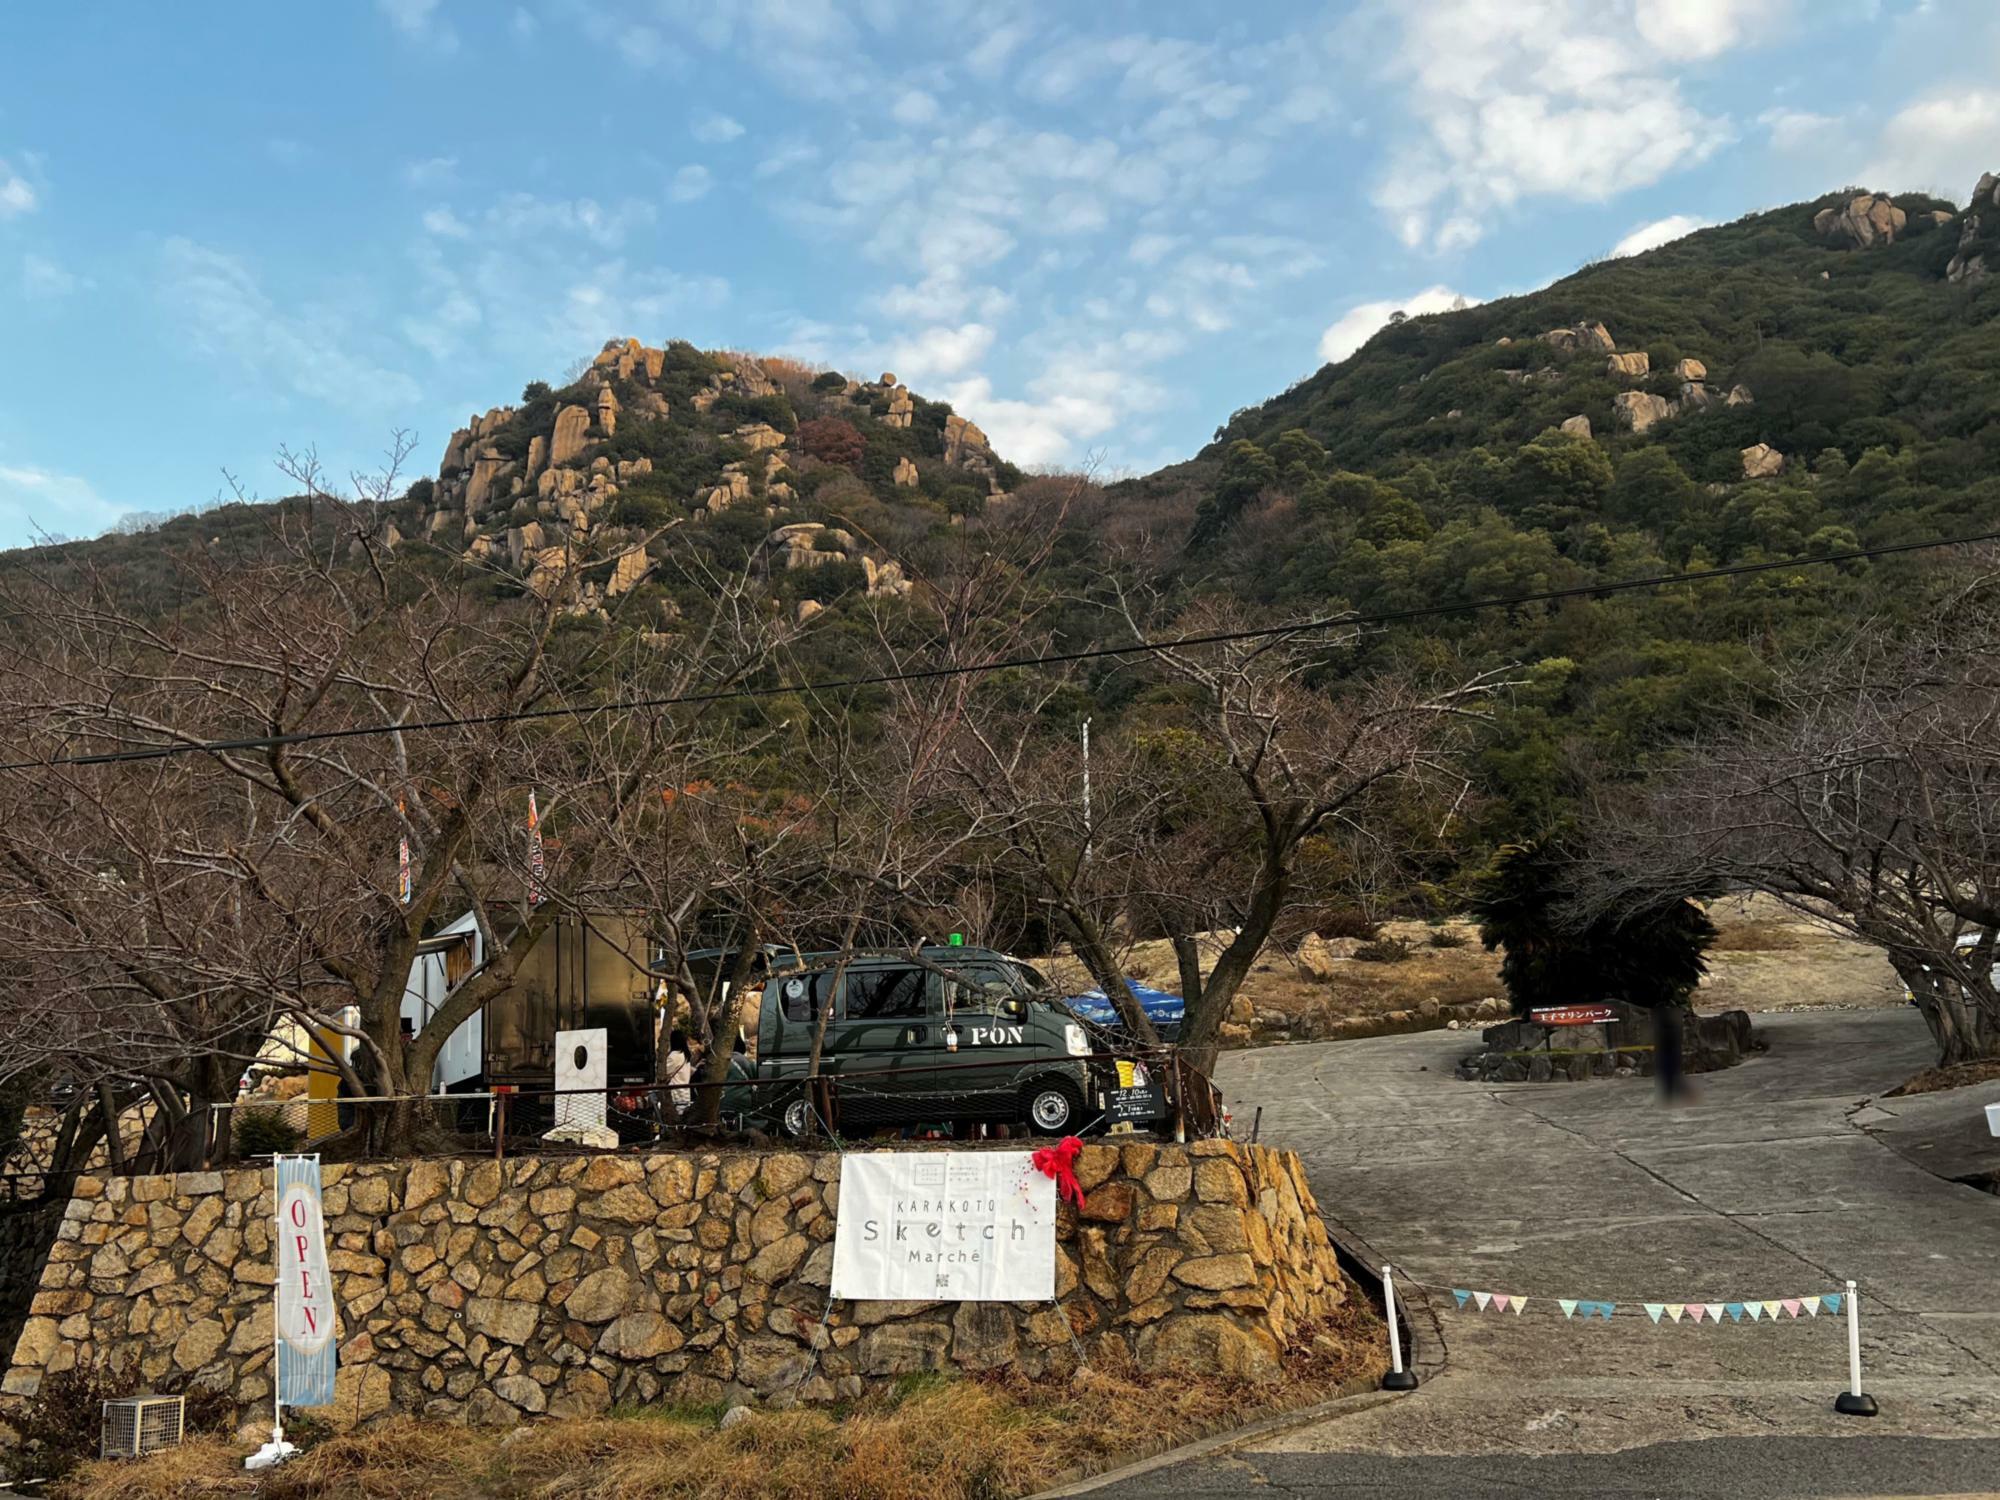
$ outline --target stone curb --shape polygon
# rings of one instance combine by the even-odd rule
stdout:
[[[1277,1412],[1130,1460],[1116,1468],[1073,1478],[1028,1496],[1023,1500],[1052,1500],[1086,1494],[1178,1464],[1232,1451],[1262,1438],[1370,1409],[1408,1394],[1380,1390],[1374,1377],[1358,1377],[1343,1384],[1337,1395],[1305,1407]],[[1439,1319],[1421,1287],[1406,1293],[1399,1287],[1399,1303],[1409,1364],[1426,1384],[1445,1372],[1449,1362]],[[1379,1256],[1363,1239],[1329,1220],[1322,1211],[1330,1239],[1345,1272],[1380,1312]]]
[[[1224,1453],[1260,1438],[1400,1399],[1400,1393],[1380,1391],[1373,1377],[1358,1377],[1341,1386],[1341,1394],[1306,1407],[1270,1415],[1225,1431],[1159,1451],[1111,1469],[1034,1493],[1023,1500],[1049,1500],[1091,1493],[1114,1484],[1185,1462]]]

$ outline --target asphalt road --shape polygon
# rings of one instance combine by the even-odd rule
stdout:
[[[1447,1032],[1251,1051],[1226,1057],[1221,1080],[1240,1121],[1261,1103],[1263,1138],[1301,1153],[1325,1213],[1434,1292],[1417,1292],[1419,1392],[1215,1458],[1156,1470],[1099,1492],[1119,1497],[1276,1493],[1366,1495],[1819,1495],[2000,1493],[2000,1198],[1949,1182],[1918,1165],[1934,1147],[1956,1167],[1979,1155],[1958,1116],[2000,1095],[2000,1087],[1907,1102],[1874,1097],[1931,1061],[1928,1036],[1913,1011],[1787,1013],[1758,1019],[1771,1051],[1734,1069],[1697,1079],[1697,1098],[1673,1110],[1656,1104],[1644,1079],[1548,1085],[1476,1085],[1450,1076],[1469,1038]],[[1860,1282],[1865,1385],[1883,1409],[1874,1420],[1837,1416],[1831,1406],[1846,1377],[1845,1331],[1839,1318],[1652,1325],[1641,1302],[1774,1299],[1841,1290],[1849,1276]],[[1527,1296],[1524,1314],[1458,1310],[1452,1286]],[[1612,1320],[1565,1320],[1556,1298],[1613,1301]]]

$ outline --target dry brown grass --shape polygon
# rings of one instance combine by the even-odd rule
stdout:
[[[204,1439],[136,1463],[88,1464],[59,1492],[63,1500],[225,1495],[274,1500],[390,1500],[557,1497],[576,1500],[1003,1500],[1277,1410],[1324,1400],[1350,1381],[1378,1377],[1384,1365],[1380,1322],[1358,1296],[1337,1317],[1304,1332],[1280,1382],[1266,1384],[1092,1367],[1067,1382],[1033,1382],[1016,1374],[977,1378],[913,1377],[899,1394],[872,1398],[845,1410],[759,1411],[726,1432],[718,1429],[716,1413],[657,1409],[593,1419],[535,1421],[508,1434],[398,1418],[324,1443],[266,1476],[245,1475],[242,1446]]]
[[[1499,978],[1500,955],[1482,949],[1474,922],[1456,918],[1437,927],[1414,921],[1384,922],[1382,934],[1408,942],[1411,956],[1400,963],[1341,962],[1330,979],[1314,979],[1280,951],[1268,951],[1249,975],[1239,995],[1238,1021],[1247,1003],[1253,1042],[1344,1034],[1340,1023],[1421,1009],[1433,1001],[1443,1007],[1472,1004],[1489,996],[1506,997]],[[1695,997],[1696,1008],[1708,1012],[1741,1008],[1752,1012],[1830,1006],[1863,1008],[1903,1003],[1903,990],[1880,951],[1813,923],[1767,897],[1730,897],[1710,905],[1720,935],[1709,956],[1709,977]],[[1161,941],[1136,944],[1127,960],[1129,972],[1142,983],[1178,991],[1177,966],[1168,943]],[[1062,955],[1040,961],[1063,982],[1091,983],[1079,965]],[[1464,939],[1461,947],[1437,948],[1429,940],[1440,929]],[[1212,941],[1204,951],[1209,962],[1220,943]]]
[[[2000,1060],[1989,1060],[1928,1069],[1914,1076],[1887,1093],[1884,1097],[1896,1097],[1938,1092],[2000,1080]]]
[[[252,1492],[242,1469],[243,1446],[218,1437],[204,1436],[189,1439],[181,1447],[156,1454],[137,1462],[93,1462],[82,1467],[56,1491],[66,1500],[180,1500],[184,1497],[244,1495]]]

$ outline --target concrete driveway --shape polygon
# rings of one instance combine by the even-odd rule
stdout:
[[[1667,1110],[1642,1079],[1551,1085],[1476,1085],[1450,1076],[1472,1039],[1454,1032],[1266,1049],[1227,1056],[1221,1078],[1241,1125],[1261,1103],[1263,1139],[1300,1151],[1326,1214],[1422,1282],[1527,1296],[1525,1314],[1459,1311],[1447,1290],[1415,1309],[1426,1382],[1417,1394],[1213,1460],[1137,1478],[1104,1493],[1130,1496],[1224,1494],[1266,1484],[1303,1494],[1890,1494],[2000,1492],[2000,1198],[1946,1181],[1921,1168],[1925,1130],[1958,1131],[1957,1111],[1936,1101],[1866,1101],[1931,1061],[1929,1037],[1913,1011],[1788,1013],[1759,1019],[1771,1051],[1727,1072],[1698,1078],[1693,1103]],[[1883,1408],[1872,1422],[1830,1410],[1847,1372],[1841,1319],[1652,1326],[1640,1302],[1779,1298],[1841,1289],[1849,1276],[1861,1283],[1865,1384]],[[1610,1322],[1563,1319],[1556,1298],[1611,1300],[1620,1309]],[[1999,1087],[1959,1091],[1966,1112]]]

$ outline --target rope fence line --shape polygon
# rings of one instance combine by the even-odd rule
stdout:
[[[1625,1301],[1628,1323],[1642,1313],[1654,1324],[1682,1322],[1720,1324],[1726,1315],[1732,1323],[1806,1319],[1817,1320],[1822,1309],[1834,1319],[1844,1315],[1849,1361],[1849,1384],[1835,1399],[1834,1410],[1845,1415],[1875,1416],[1880,1411],[1874,1398],[1863,1391],[1860,1356],[1859,1293],[1856,1281],[1848,1278],[1842,1291],[1801,1294],[1796,1296],[1722,1301]],[[1405,1283],[1428,1292],[1449,1293],[1456,1311],[1470,1311],[1475,1317],[1490,1311],[1519,1317],[1531,1301],[1561,1312],[1564,1321],[1599,1319],[1610,1323],[1622,1304],[1609,1300],[1501,1293],[1425,1281],[1405,1275]],[[1387,1263],[1380,1267],[1391,1360],[1381,1388],[1394,1391],[1414,1390],[1419,1381],[1404,1364],[1394,1268]]]

